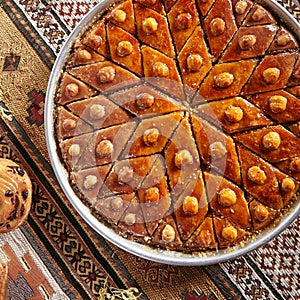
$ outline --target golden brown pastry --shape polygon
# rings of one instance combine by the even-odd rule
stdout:
[[[22,225],[27,218],[31,207],[32,199],[32,184],[27,172],[23,169],[16,163],[8,159],[0,158],[0,191],[1,195],[0,200],[0,233],[8,232],[17,228]]]
[[[72,45],[58,84],[55,102],[55,133],[59,155],[69,175],[70,183],[75,192],[98,220],[113,228],[121,236],[151,247],[206,255],[216,253],[219,249],[251,243],[254,237],[271,228],[299,197],[300,174],[300,67],[299,38],[263,3],[250,0],[121,0],[110,7],[95,19],[94,23],[81,34]]]

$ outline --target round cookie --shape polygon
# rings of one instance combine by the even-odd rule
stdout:
[[[12,161],[8,159],[0,158],[0,233],[8,232],[17,228],[26,220],[31,207],[32,197],[32,186],[31,181],[28,175],[19,165]]]

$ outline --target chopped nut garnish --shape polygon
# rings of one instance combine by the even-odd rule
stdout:
[[[226,88],[233,84],[234,78],[233,74],[232,74],[228,72],[224,72],[219,74],[218,74],[214,76],[214,82],[216,86],[222,88]]]
[[[218,36],[223,34],[225,30],[225,21],[221,18],[217,18],[219,17],[212,19],[210,23],[210,29],[211,33],[215,36]]]
[[[112,82],[114,79],[116,75],[116,71],[114,67],[110,66],[104,66],[106,67],[102,67],[98,72],[98,76],[99,80],[101,83],[105,83]]]
[[[188,69],[190,72],[194,72],[199,71],[203,64],[203,60],[201,56],[198,54],[190,54],[187,58],[187,65]]]
[[[103,105],[99,104],[92,104],[89,109],[89,114],[92,119],[102,119],[105,115],[105,107]]]
[[[240,15],[244,14],[244,13],[246,10],[247,6],[247,2],[243,0],[241,0],[237,2],[235,6],[235,10],[236,14]]]
[[[131,226],[135,224],[136,220],[136,214],[132,213],[128,213],[124,218],[124,222],[128,225]]]
[[[78,95],[79,91],[79,86],[75,83],[70,83],[66,85],[65,91],[67,96],[70,97],[76,97]]]
[[[118,173],[118,178],[119,182],[127,184],[128,183],[132,180],[134,176],[134,172],[132,168],[128,166],[125,166],[121,168]]]
[[[94,175],[89,175],[85,177],[83,184],[84,189],[89,190],[93,189],[96,185],[98,182],[98,180],[96,176]]]
[[[180,169],[185,166],[193,163],[193,157],[189,151],[185,149],[184,150],[180,150],[179,152],[175,154],[175,166],[179,169]]]
[[[123,199],[120,197],[113,197],[110,202],[111,209],[115,211],[119,211],[123,206]]]
[[[240,107],[230,105],[232,106],[227,107],[224,113],[228,121],[234,123],[241,121],[243,117],[243,111]]]
[[[284,178],[282,181],[281,186],[283,191],[286,192],[290,192],[294,190],[295,188],[295,182],[290,178]]]
[[[276,42],[278,46],[285,46],[289,43],[291,39],[289,35],[286,33],[282,33],[284,34],[280,34],[277,38]]]
[[[238,42],[241,49],[244,50],[248,50],[255,45],[256,41],[256,36],[254,35],[245,35],[241,37]]]
[[[219,201],[222,206],[228,207],[234,205],[236,203],[237,199],[236,193],[231,189],[229,188],[223,188],[219,193]]]
[[[73,157],[77,157],[80,153],[81,149],[79,144],[73,144],[69,147],[68,152],[68,154]]]
[[[201,242],[204,247],[209,247],[212,242],[212,235],[210,231],[211,230],[203,230],[205,229],[201,230],[199,234],[199,238]]]
[[[264,171],[258,166],[253,166],[249,168],[247,173],[248,179],[257,184],[262,184],[266,181],[267,177]]]
[[[64,120],[62,124],[63,129],[66,131],[74,130],[76,128],[77,124],[76,120],[69,118],[68,118]]]
[[[224,227],[222,231],[222,237],[227,240],[230,241],[234,241],[237,237],[237,231],[235,227],[231,226],[226,226],[228,227]]]
[[[91,34],[89,37],[89,42],[93,48],[99,48],[101,45],[103,41],[101,36],[95,34]]]
[[[120,9],[116,9],[112,12],[112,16],[115,21],[119,23],[123,23],[126,19],[127,15],[126,17],[126,12],[124,12],[124,11]]]
[[[165,78],[169,76],[169,67],[164,63],[158,61],[153,64],[152,69],[153,75],[157,77],[161,77]]]
[[[269,98],[269,106],[272,112],[275,113],[280,113],[286,110],[287,102],[288,101],[287,98],[281,95],[274,95]]]
[[[103,140],[99,142],[96,148],[96,152],[99,157],[102,158],[107,157],[111,155],[114,149],[114,147],[111,141],[109,140]]]
[[[253,16],[251,17],[253,21],[257,22],[262,20],[265,16],[265,10],[263,8],[259,7],[254,11],[255,12],[251,15]]]
[[[263,136],[262,143],[264,147],[265,148],[269,150],[275,150],[279,148],[281,141],[280,135],[276,132],[272,132],[272,131]]]
[[[145,194],[145,203],[150,203],[157,202],[160,198],[160,191],[158,187],[152,187],[148,189],[147,190]]]
[[[182,205],[183,211],[188,216],[197,214],[199,209],[198,199],[195,197],[191,196],[187,196],[184,200]]]
[[[225,146],[222,142],[218,141],[213,143],[209,146],[210,155],[213,161],[214,160],[219,159],[223,157],[227,154],[227,150]]]
[[[296,157],[292,159],[290,163],[290,168],[292,172],[300,172],[300,157]]]
[[[133,52],[133,48],[132,44],[128,41],[122,41],[118,43],[117,48],[117,52],[120,57],[124,57],[129,55]]]
[[[263,80],[268,84],[273,84],[277,82],[280,76],[280,70],[277,68],[275,67],[271,67],[264,70],[262,76],[263,76]]]
[[[173,227],[171,225],[167,224],[166,225],[163,230],[162,233],[162,240],[165,242],[173,242],[175,239],[175,231]]]
[[[175,23],[178,30],[185,30],[190,28],[192,24],[192,16],[188,13],[180,13],[175,19]]]
[[[91,60],[92,56],[90,52],[85,49],[81,49],[83,50],[79,50],[77,53],[77,58],[83,61],[87,61]]]
[[[136,96],[136,102],[139,107],[139,108],[144,109],[149,108],[153,105],[155,100],[154,96],[151,95],[147,93],[142,93]]]
[[[148,34],[151,34],[157,31],[158,29],[158,25],[157,21],[153,17],[149,17],[149,18],[144,19],[142,23],[142,27],[144,32]]]
[[[269,213],[268,209],[264,206],[263,205],[259,205],[255,207],[254,212],[254,217],[257,221],[262,222],[266,221],[268,219]]]
[[[145,130],[143,136],[143,140],[146,146],[151,146],[155,144],[156,144],[159,138],[160,134],[159,130],[156,128],[152,128]]]

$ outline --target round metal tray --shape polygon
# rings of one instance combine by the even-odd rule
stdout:
[[[188,254],[174,251],[155,249],[126,239],[122,237],[113,230],[102,223],[92,214],[90,210],[77,196],[70,185],[67,172],[60,160],[55,139],[54,128],[54,111],[55,105],[54,101],[60,76],[63,69],[70,50],[75,41],[109,6],[117,1],[112,0],[102,0],[84,17],[69,36],[55,62],[49,81],[46,95],[45,114],[45,129],[47,145],[50,158],[54,171],[61,187],[68,199],[83,219],[100,235],[125,251],[146,259],[166,264],[191,266],[208,265],[223,262],[243,255],[263,245],[276,236],[283,230],[299,215],[300,209],[300,201],[298,200],[293,203],[274,226],[271,226],[255,238],[248,241],[242,246],[237,246],[219,250],[211,254]],[[300,25],[286,9],[273,0],[255,1],[268,8],[296,37],[300,37]]]

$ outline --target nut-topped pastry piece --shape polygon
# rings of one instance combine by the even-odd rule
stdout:
[[[71,47],[59,80],[55,102],[55,135],[59,155],[69,177],[71,186],[79,198],[99,221],[112,228],[123,237],[156,248],[208,255],[232,246],[239,248],[278,224],[282,215],[288,212],[294,201],[298,201],[300,180],[300,55],[297,35],[264,3],[248,0],[122,0],[110,6],[85,29]]]

